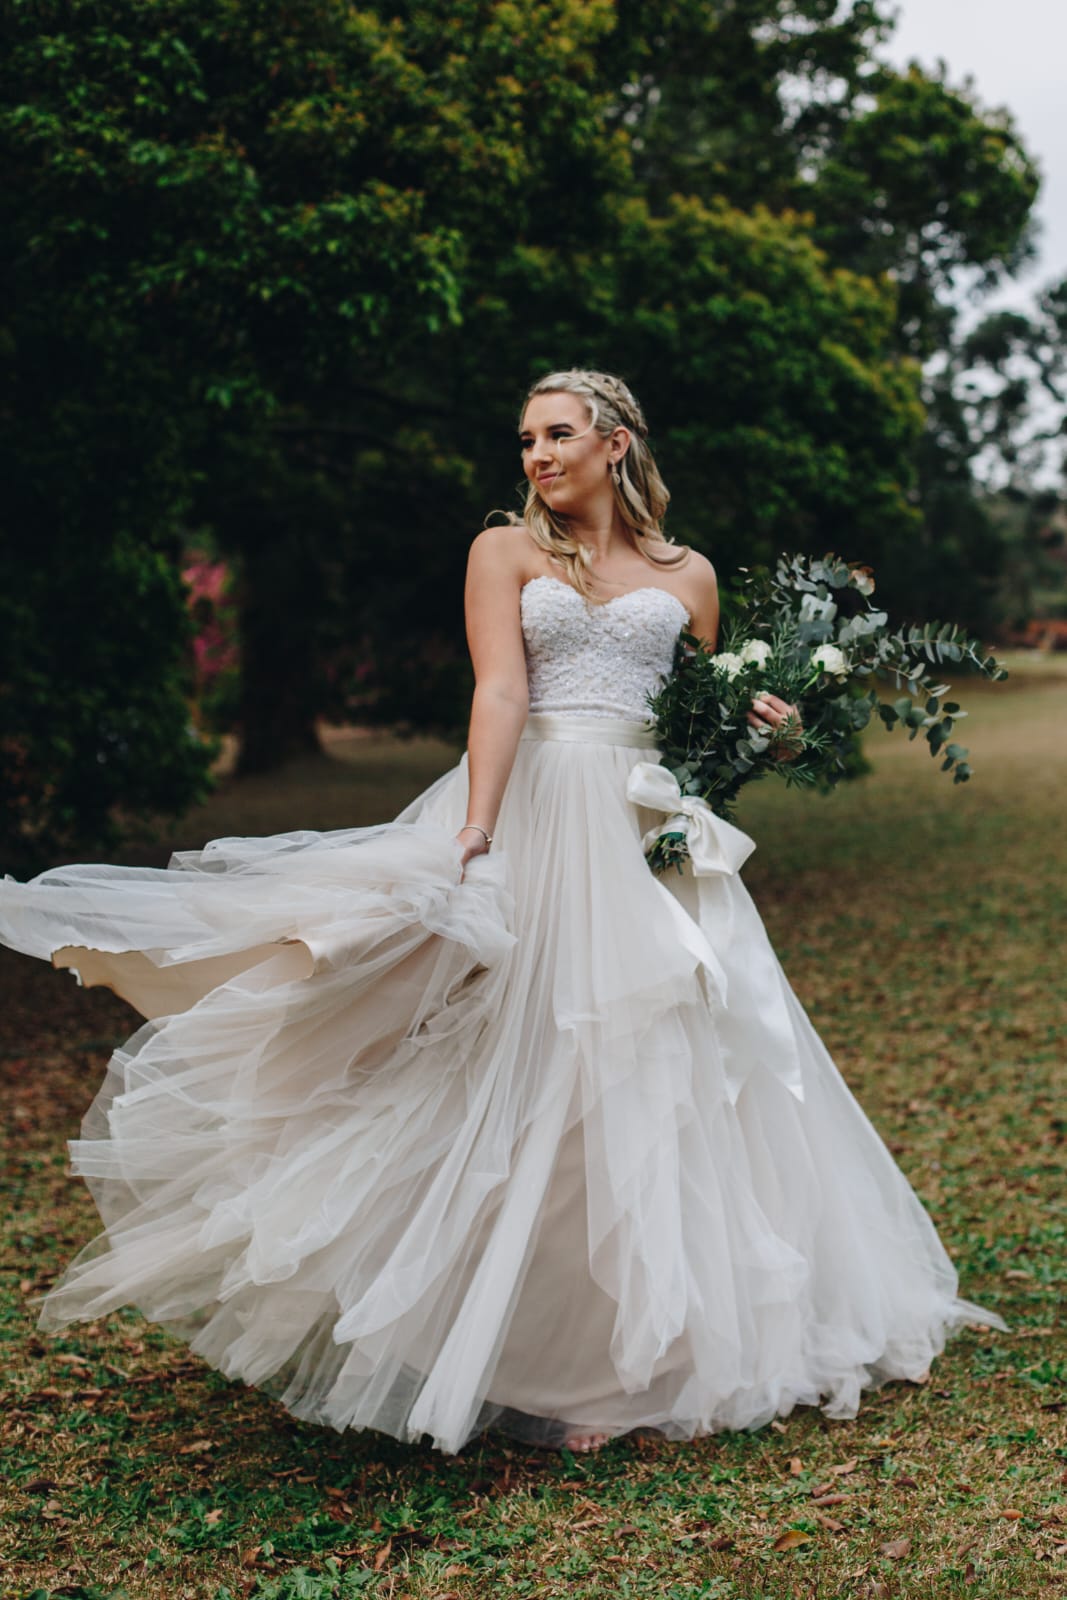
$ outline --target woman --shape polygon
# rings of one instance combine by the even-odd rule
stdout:
[[[666,823],[646,780],[656,752],[645,697],[664,680],[683,626],[714,648],[718,618],[715,575],[702,555],[669,544],[660,527],[667,499],[631,392],[609,375],[570,370],[535,384],[519,424],[528,493],[524,520],[482,532],[471,545],[465,606],[476,684],[465,756],[392,822],[361,829],[222,840],[173,858],[167,871],[79,865],[0,887],[0,938],[115,988],[151,1019],[117,1053],[71,1155],[92,1189],[106,1226],[42,1302],[47,1330],[131,1303],[176,1331],[223,1373],[269,1389],[296,1415],[340,1428],[372,1426],[453,1452],[490,1423],[529,1441],[584,1450],[639,1427],[675,1438],[762,1423],[803,1401],[851,1417],[863,1386],[922,1374],[956,1323],[994,1318],[956,1297],[956,1276],[927,1215],[840,1078],[783,975],[738,873],[752,842],[721,821],[696,869],[659,880],[645,864],[642,837]],[[752,724],[781,729],[792,708],[770,695],[753,702]]]

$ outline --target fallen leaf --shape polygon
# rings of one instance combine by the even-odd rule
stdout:
[[[815,1515],[821,1526],[825,1527],[832,1532],[838,1532],[843,1531],[845,1525],[841,1522],[827,1516],[822,1513],[817,1511]]]
[[[770,1425],[773,1430],[780,1434],[784,1434],[788,1431],[785,1425],[775,1420]]]
[[[818,1507],[841,1504],[846,1502],[852,1497],[846,1493],[833,1493],[816,1497],[813,1500],[813,1504]]]
[[[858,1465],[858,1458],[852,1458],[845,1462],[831,1467],[829,1471],[832,1476],[845,1476],[855,1471]]]
[[[1003,1519],[1015,1521],[1022,1519],[1023,1513],[1017,1510],[1011,1509],[1007,1509],[1000,1512],[999,1514]]]
[[[390,1556],[392,1548],[392,1541],[390,1538],[381,1548],[374,1559],[373,1570],[379,1572],[384,1568]]]
[[[882,1555],[892,1560],[901,1560],[908,1554],[910,1547],[910,1538],[900,1538],[883,1543],[879,1548]]]
[[[775,1540],[773,1546],[774,1550],[781,1552],[788,1551],[812,1541],[813,1536],[804,1530],[793,1528],[789,1528],[781,1533]]]
[[[790,1459],[789,1468],[791,1475],[796,1476],[802,1475],[803,1469],[801,1458],[795,1456]]]
[[[215,1525],[222,1520],[224,1513],[223,1508],[215,1508],[205,1514],[204,1522],[209,1525]]]
[[[179,1449],[178,1454],[185,1455],[205,1453],[218,1448],[217,1442],[209,1439],[196,1439]]]
[[[241,1558],[241,1565],[245,1567],[251,1567],[255,1565],[261,1552],[261,1546],[257,1545],[246,1551]]]

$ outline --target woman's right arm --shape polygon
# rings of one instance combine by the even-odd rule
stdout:
[[[474,539],[469,554],[465,592],[466,637],[476,678],[468,734],[469,800],[466,821],[492,834],[527,714],[529,701],[526,661],[520,619],[520,593],[522,582],[522,546],[514,525],[487,528]],[[473,828],[458,831],[456,838],[464,848],[463,863],[488,849],[482,833]]]

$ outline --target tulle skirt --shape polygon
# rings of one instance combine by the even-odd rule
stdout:
[[[533,1442],[558,1443],[567,1432],[654,1429],[673,1439],[761,1424],[803,1402],[849,1418],[866,1386],[923,1375],[955,1324],[999,1319],[957,1297],[957,1277],[928,1216],[847,1088],[785,979],[737,870],[752,843],[723,823],[719,863],[657,879],[644,860],[641,837],[665,818],[627,796],[637,768],[657,758],[649,731],[639,722],[542,714],[529,717],[500,810],[492,851],[462,866],[455,833],[467,816],[467,755],[392,821],[364,828],[216,840],[158,870],[82,864],[0,884],[0,941],[115,988],[148,1019],[114,1055],[70,1155],[105,1224],[40,1304],[46,1331],[130,1305],[176,1332],[221,1373],[263,1388],[297,1416],[339,1429],[371,1427],[453,1452],[489,1424]]]

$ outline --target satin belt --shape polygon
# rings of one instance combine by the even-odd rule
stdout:
[[[646,749],[658,749],[658,739],[654,728],[646,721],[608,716],[559,714],[546,712],[529,713],[520,740],[535,740],[566,741],[587,744],[604,744]]]

